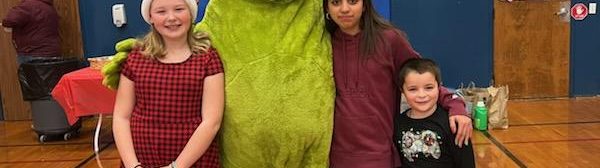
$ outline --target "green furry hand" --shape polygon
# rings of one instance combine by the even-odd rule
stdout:
[[[129,52],[133,47],[133,46],[137,41],[137,40],[133,38],[129,38],[118,42],[117,43],[115,46],[115,50],[118,52]]]
[[[133,38],[129,38],[116,43],[115,48],[117,52],[114,56],[109,63],[102,67],[101,71],[103,78],[102,84],[111,89],[116,90],[118,87],[121,69],[121,64],[126,60],[129,53],[133,47],[137,40]]]

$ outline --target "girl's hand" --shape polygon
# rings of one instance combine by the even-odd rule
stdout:
[[[4,30],[4,31],[9,33],[12,32],[12,28],[8,27],[4,27],[1,22],[0,24],[0,28],[1,26]]]
[[[472,137],[472,123],[471,118],[468,117],[464,115],[454,115],[449,117],[450,122],[450,126],[452,133],[456,134],[455,143],[457,146],[462,147],[463,144],[467,146],[469,142]],[[457,126],[458,124],[458,130],[457,128],[456,124]]]

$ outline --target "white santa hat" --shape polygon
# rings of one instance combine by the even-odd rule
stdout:
[[[141,14],[144,20],[149,24],[151,24],[150,19],[150,6],[153,0],[142,0],[141,7]],[[195,21],[197,16],[198,10],[197,0],[184,0],[187,4],[191,12],[192,16],[192,20]]]

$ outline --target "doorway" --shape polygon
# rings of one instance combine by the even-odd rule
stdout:
[[[563,18],[569,14],[559,13],[560,9],[565,7],[568,12],[570,5],[570,1],[515,1],[511,2],[494,0],[494,80],[496,85],[508,85],[510,90],[510,98],[546,98],[569,97],[569,78],[570,26],[569,22],[570,18]]]

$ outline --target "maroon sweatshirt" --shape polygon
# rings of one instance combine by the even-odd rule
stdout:
[[[53,0],[23,0],[20,4],[10,9],[6,16],[2,21],[2,26],[12,28],[12,38],[18,55],[29,56],[60,56],[59,18],[58,14],[53,5]]]
[[[392,30],[387,30],[383,33],[388,45],[381,44],[375,49],[380,52],[367,60],[361,60],[359,53],[361,33],[353,36],[344,33],[338,29],[332,36],[334,77],[336,85],[336,92],[333,139],[330,156],[331,167],[336,168],[392,168],[400,165],[399,156],[392,143],[394,113],[399,112],[400,92],[396,87],[395,80],[398,71],[408,58],[421,57],[413,49],[407,40]],[[453,99],[451,94],[446,88],[440,87],[439,103],[453,115],[466,113],[464,103],[461,99]]]

